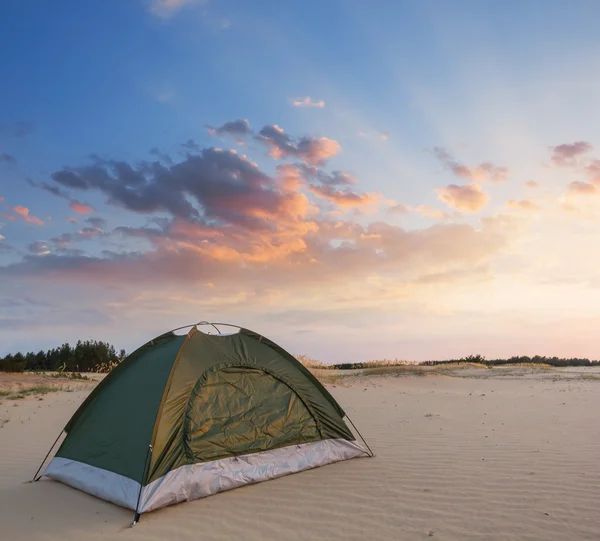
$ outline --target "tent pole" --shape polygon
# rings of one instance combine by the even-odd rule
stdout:
[[[375,456],[373,452],[363,437],[350,418],[346,413],[346,416],[353,427],[367,448],[369,452],[371,457]]]
[[[41,477],[41,475],[37,477],[41,470],[44,464],[58,441],[62,435],[64,431],[64,428],[59,434],[55,441],[52,445],[47,454],[43,460],[37,471],[30,482],[37,482]]]
[[[149,460],[153,449],[151,443],[148,448],[143,474],[142,481],[140,484],[140,490],[138,496],[135,512],[135,516],[133,521],[131,525],[132,527],[138,523],[140,519],[140,514],[139,509],[143,484],[146,479],[147,471],[149,464]]]

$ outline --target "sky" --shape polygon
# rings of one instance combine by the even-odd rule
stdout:
[[[288,350],[328,362],[447,359],[478,353],[490,358],[524,355],[600,358],[600,88],[600,6],[597,1],[354,1],[114,0],[101,2],[9,0],[0,3],[0,245],[0,354],[49,348],[80,339],[104,340],[129,351],[170,329],[203,320],[233,323],[260,332]]]

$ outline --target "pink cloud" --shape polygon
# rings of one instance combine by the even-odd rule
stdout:
[[[13,208],[14,212],[19,215],[28,223],[33,223],[40,226],[44,226],[44,222],[38,218],[30,215],[29,213],[29,209],[25,207],[19,206]]]
[[[569,144],[563,144],[549,148],[552,150],[551,161],[558,167],[572,166],[576,165],[578,157],[592,150],[592,145],[583,141],[580,141]]]
[[[444,149],[440,147],[434,147],[434,153],[440,162],[446,167],[456,176],[474,182],[485,182],[496,183],[506,181],[509,172],[508,168],[501,166],[497,166],[489,162],[484,162],[476,167],[469,167],[456,161],[454,157]]]
[[[585,167],[585,170],[589,178],[592,183],[600,185],[600,160],[594,160]]]
[[[480,186],[476,184],[460,185],[451,184],[443,188],[437,189],[439,199],[444,202],[449,206],[459,211],[476,212],[482,209],[489,202],[489,196],[483,192]]]
[[[311,107],[322,108],[325,106],[325,102],[322,100],[315,100],[310,97],[303,98],[297,98],[291,101],[294,107]]]
[[[71,200],[69,203],[70,208],[75,212],[80,215],[86,215],[94,212],[94,209],[89,205],[80,202],[76,200]]]
[[[533,212],[541,210],[541,207],[529,200],[507,200],[507,206],[512,209],[524,211]]]
[[[406,214],[410,212],[411,211],[411,207],[407,205],[399,203],[388,208],[388,212],[392,213],[393,214]]]
[[[529,188],[536,189],[540,187],[540,185],[538,182],[531,180],[526,182],[526,186]]]
[[[68,219],[67,217],[67,222],[72,223],[78,223],[78,222],[77,218],[73,217],[69,217]]]

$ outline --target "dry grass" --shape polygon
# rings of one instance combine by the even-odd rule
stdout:
[[[73,390],[62,385],[57,386],[53,385],[35,385],[28,387],[21,387],[17,392],[3,391],[3,396],[10,400],[18,400],[23,399],[29,396],[42,396],[52,392],[66,391],[68,392]]]
[[[330,369],[331,367],[305,354],[298,354],[294,356],[301,364],[307,368],[312,369]]]

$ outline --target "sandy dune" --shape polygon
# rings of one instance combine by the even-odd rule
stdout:
[[[60,391],[16,400],[0,399],[0,540],[94,540],[98,539],[183,540],[391,539],[492,540],[600,540],[600,467],[600,373],[592,371],[540,371],[464,370],[451,375],[350,377],[328,386],[361,431],[378,456],[351,460],[187,503],[144,515],[140,524],[129,529],[132,513],[50,480],[26,485],[60,429],[90,390]]]

